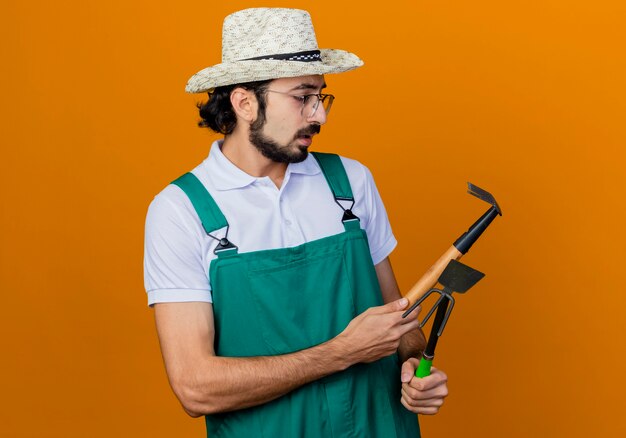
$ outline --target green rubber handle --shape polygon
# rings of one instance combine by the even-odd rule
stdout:
[[[419,365],[415,373],[415,376],[420,378],[425,377],[430,375],[430,372],[433,360],[430,360],[423,358],[420,361]]]

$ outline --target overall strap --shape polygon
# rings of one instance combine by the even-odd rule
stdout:
[[[336,203],[341,207],[344,212],[342,220],[346,229],[359,228],[359,218],[353,214],[351,210],[355,202],[348,177],[340,157],[334,154],[315,152],[311,152],[319,164],[333,194]],[[339,201],[351,201],[350,207],[346,209]]]
[[[203,227],[207,235],[219,241],[219,244],[215,251],[216,254],[223,250],[238,248],[227,240],[228,230],[228,223],[226,219],[210,194],[196,176],[192,173],[188,172],[171,183],[181,188],[190,200],[201,221]],[[209,233],[227,226],[226,237],[221,239],[217,238]]]

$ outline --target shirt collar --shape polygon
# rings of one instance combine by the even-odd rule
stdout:
[[[221,148],[223,140],[216,140],[211,147],[209,155],[206,160],[208,175],[214,187],[218,190],[228,190],[242,188],[254,183],[258,178],[248,174],[236,166],[222,153]],[[287,168],[286,175],[291,174],[315,175],[321,172],[319,165],[313,156],[310,153],[305,160],[299,163],[290,163]]]
[[[293,174],[297,174],[314,175],[320,173],[321,169],[316,159],[309,153],[304,161],[297,163],[291,163],[288,165],[287,172]]]

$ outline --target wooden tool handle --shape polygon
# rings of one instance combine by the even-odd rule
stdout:
[[[403,296],[409,300],[409,307],[412,305],[431,289],[434,287],[443,271],[452,259],[457,260],[461,258],[463,254],[453,245],[426,271],[426,272],[414,286]]]

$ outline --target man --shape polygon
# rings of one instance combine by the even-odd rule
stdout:
[[[388,258],[396,243],[370,172],[358,162],[329,154],[308,154],[308,149],[327,118],[334,96],[320,93],[326,87],[325,74],[348,71],[363,65],[359,57],[341,50],[319,50],[308,12],[298,10],[260,8],[236,12],[224,19],[222,63],[199,72],[188,81],[187,92],[209,92],[209,101],[200,107],[201,124],[224,134],[224,140],[213,143],[208,159],[162,191],[151,204],[146,223],[145,279],[150,305],[154,305],[157,328],[169,380],[184,409],[192,416],[206,415],[207,430],[210,437],[419,437],[416,413],[436,414],[447,394],[446,375],[437,370],[424,379],[412,377],[425,342],[416,318],[401,318],[407,303],[401,296]]]

